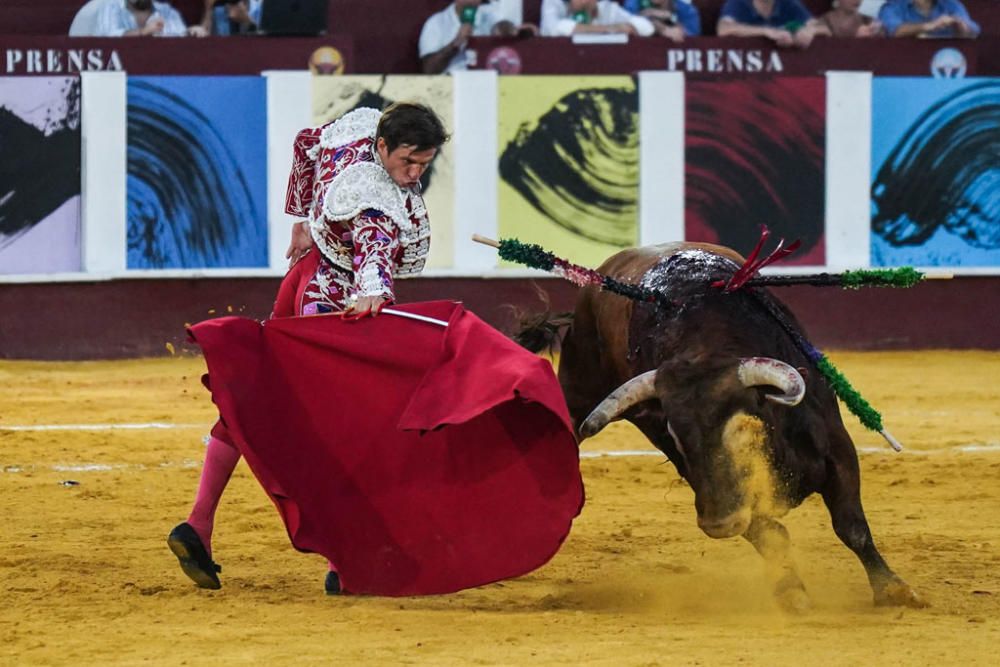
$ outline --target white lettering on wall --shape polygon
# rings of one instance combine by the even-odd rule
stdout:
[[[8,49],[6,55],[6,73],[10,74],[15,72],[18,68],[18,66],[24,59],[23,51],[19,49]]]
[[[773,72],[782,72],[784,68],[780,55],[776,50],[764,51],[756,49],[676,49],[667,49],[666,70],[694,73]]]
[[[68,70],[72,72],[78,72],[83,70],[84,52],[81,50],[70,50],[67,52],[68,58]]]
[[[768,71],[783,71],[783,64],[777,52],[771,52],[771,55],[768,67]]]
[[[101,49],[6,49],[5,58],[5,74],[43,74],[78,73],[84,71],[100,71],[104,70],[123,71],[124,67],[120,54],[115,50],[108,53]]]
[[[35,49],[29,49],[27,52],[27,73],[45,73],[45,70],[43,66],[42,55],[41,50]]]
[[[683,68],[679,67],[684,61],[684,51],[680,49],[668,49],[667,56],[667,69],[671,71],[676,71]]]
[[[61,73],[63,70],[62,54],[58,51],[54,49],[48,49],[46,52],[46,71],[49,73]]]

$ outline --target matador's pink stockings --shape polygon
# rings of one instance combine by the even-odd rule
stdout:
[[[195,502],[187,521],[198,534],[210,556],[212,552],[211,543],[215,513],[223,492],[240,457],[240,453],[236,448],[217,438],[210,436],[206,451],[205,460]]]
[[[223,492],[240,458],[240,453],[236,448],[217,438],[210,436],[206,451],[205,460],[195,502],[187,521],[199,535],[210,557],[212,553],[211,541],[214,525],[214,517]],[[330,571],[337,571],[334,565],[331,561],[328,565]]]

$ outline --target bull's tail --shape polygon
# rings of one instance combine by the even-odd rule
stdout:
[[[545,310],[541,312],[529,312],[512,305],[510,306],[515,322],[514,332],[511,338],[521,346],[532,352],[539,352],[546,349],[550,354],[560,347],[563,337],[563,331],[573,322],[573,312],[552,312],[550,300],[547,294],[539,288],[538,293]]]

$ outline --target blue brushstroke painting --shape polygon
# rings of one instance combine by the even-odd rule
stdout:
[[[130,77],[128,81],[127,198],[128,202],[127,263],[128,269],[171,269],[267,267],[268,261],[266,206],[267,161],[266,146],[266,89],[263,77],[220,77],[182,76],[174,77]]]
[[[877,267],[906,265],[959,267],[1000,266],[1000,79],[877,78],[873,84],[872,149],[872,264]]]

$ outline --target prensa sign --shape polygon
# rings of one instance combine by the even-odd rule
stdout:
[[[123,71],[124,67],[118,51],[97,48],[81,49],[64,48],[30,49],[6,48],[4,56],[4,73],[9,75],[28,74],[72,74],[87,71]]]
[[[745,73],[774,72],[779,73],[784,71],[784,65],[778,52],[772,49],[704,48],[678,48],[667,50],[667,69],[671,71],[679,71],[691,73]]]

